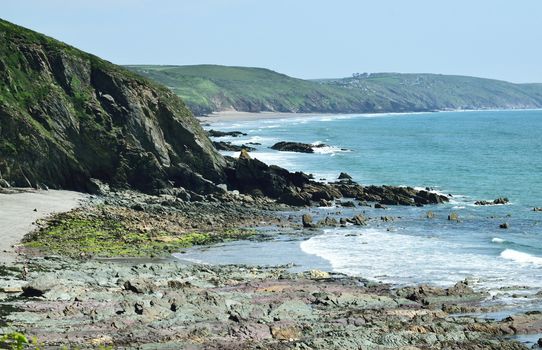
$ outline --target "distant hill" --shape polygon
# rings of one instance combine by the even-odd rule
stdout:
[[[429,74],[405,74],[393,73],[357,74],[352,77],[337,79],[305,80],[294,78],[264,68],[235,67],[212,65],[174,66],[131,65],[126,68],[167,86],[185,101],[188,107],[198,116],[216,111],[232,110],[252,112],[270,111],[285,112],[357,113],[366,112],[405,112],[460,109],[494,109],[542,108],[542,84],[515,84],[502,81],[472,77]]]

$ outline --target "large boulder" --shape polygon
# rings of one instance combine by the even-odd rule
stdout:
[[[322,144],[314,145],[304,143],[296,142],[291,142],[281,141],[270,147],[275,150],[284,151],[304,153],[314,153],[314,148],[322,147],[326,146]]]

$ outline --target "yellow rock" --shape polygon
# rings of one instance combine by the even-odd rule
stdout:
[[[272,326],[271,329],[271,333],[274,339],[291,341],[298,340],[301,338],[302,334],[301,329],[296,326]]]
[[[330,274],[327,272],[319,270],[313,269],[315,270],[310,270],[310,278],[313,279],[323,279],[330,278]]]

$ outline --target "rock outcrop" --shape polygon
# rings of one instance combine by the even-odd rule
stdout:
[[[316,144],[316,145],[297,142],[291,142],[281,141],[270,147],[275,150],[284,151],[304,153],[314,153],[314,148],[319,148],[327,146],[323,144]]]
[[[428,204],[436,204],[449,201],[448,197],[426,190],[418,190],[408,187],[378,186],[362,186],[351,180],[342,180],[338,182],[329,184],[313,181],[310,176],[301,172],[290,172],[283,168],[274,165],[270,166],[256,159],[251,158],[247,151],[243,150],[238,158],[226,157],[228,164],[226,171],[228,184],[231,188],[236,189],[243,193],[259,196],[266,196],[277,200],[282,203],[294,206],[308,206],[326,201],[343,198],[354,198],[363,202],[376,202],[389,205],[411,205],[422,206]]]
[[[88,191],[95,189],[91,179],[95,178],[117,187],[131,187],[148,192],[176,185],[199,191],[212,189],[209,180],[220,184],[224,177],[224,159],[214,148],[206,134],[180,99],[165,87],[160,86],[117,66],[45,36],[7,22],[0,20],[0,177],[15,186],[43,186]]]

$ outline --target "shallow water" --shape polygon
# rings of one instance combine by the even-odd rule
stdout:
[[[542,136],[542,110],[522,111],[443,112],[394,115],[339,115],[241,122],[230,125],[212,125],[216,129],[245,131],[248,137],[220,139],[237,143],[258,142],[263,144],[251,155],[266,162],[314,174],[317,179],[335,180],[340,171],[346,171],[362,184],[405,185],[434,188],[453,197],[449,204],[421,208],[393,207],[383,212],[366,209],[369,216],[394,216],[402,218],[391,223],[370,225],[364,228],[331,229],[309,239],[294,242],[298,249],[269,246],[269,251],[288,256],[309,267],[314,263],[308,257],[315,256],[326,261],[334,271],[371,278],[379,281],[403,284],[426,282],[446,286],[466,278],[479,288],[488,290],[500,300],[512,305],[527,304],[523,295],[531,296],[542,288],[542,212],[532,212],[533,207],[542,207]],[[279,140],[329,144],[312,155],[275,151],[268,148]],[[492,200],[498,197],[508,197],[511,204],[498,206],[474,206],[475,200]],[[263,246],[243,247],[244,256],[258,260],[258,251],[264,251],[267,243]],[[459,214],[460,222],[447,221],[447,215],[453,211]],[[435,213],[435,219],[426,219],[428,209]],[[509,223],[509,229],[499,229],[499,223]],[[539,305],[538,299],[529,299],[528,305]]]

